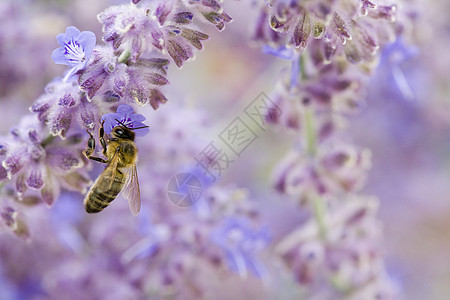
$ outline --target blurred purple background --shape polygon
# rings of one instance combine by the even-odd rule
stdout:
[[[265,281],[252,274],[245,279],[240,276],[227,277],[224,270],[207,267],[197,274],[189,274],[197,286],[176,278],[180,267],[188,269],[198,262],[193,256],[204,256],[213,261],[221,246],[196,250],[194,245],[209,245],[208,235],[203,235],[201,228],[221,224],[224,214],[212,220],[194,217],[174,206],[167,200],[155,205],[155,199],[164,198],[169,179],[187,165],[195,163],[194,157],[236,117],[244,114],[243,110],[261,91],[270,95],[282,71],[289,68],[289,62],[262,53],[250,40],[257,14],[246,1],[227,1],[225,7],[234,20],[222,33],[208,27],[209,38],[204,50],[196,54],[196,59],[179,69],[170,65],[170,85],[164,89],[169,102],[154,112],[148,105],[139,111],[147,117],[151,131],[147,139],[137,139],[138,149],[147,149],[140,153],[139,171],[142,193],[142,213],[136,218],[130,215],[125,199],[118,199],[99,215],[85,215],[82,204],[83,194],[64,192],[53,208],[40,204],[21,210],[28,225],[30,241],[26,242],[5,229],[0,234],[0,299],[146,299],[136,289],[144,289],[148,299],[158,299],[161,281],[168,285],[162,294],[170,298],[173,281],[177,289],[181,286],[187,291],[181,299],[200,297],[208,299],[293,299],[302,295],[302,290],[264,252],[261,256],[271,280]],[[345,138],[372,151],[372,166],[363,192],[380,198],[378,216],[383,228],[382,248],[388,273],[404,300],[448,299],[450,295],[450,106],[449,98],[450,40],[449,1],[418,1],[403,1],[403,5],[419,8],[414,32],[406,31],[405,45],[414,40],[413,54],[396,65],[403,73],[410,90],[405,92],[396,80],[387,49],[367,87],[366,103],[359,113],[350,117]],[[3,0],[0,5],[0,103],[3,114],[0,120],[0,132],[6,134],[55,76],[60,76],[65,68],[53,64],[50,55],[57,46],[55,36],[70,25],[95,32],[99,40],[102,28],[95,15],[119,1]],[[248,189],[231,192],[227,199],[251,198],[275,238],[297,224],[292,220],[303,217],[292,210],[292,205],[276,194],[271,187],[274,167],[295,144],[290,133],[276,128],[264,133],[248,148],[219,180],[220,185]],[[169,244],[170,230],[176,230],[182,238]],[[102,169],[96,165],[91,172],[92,180]],[[251,216],[251,207],[239,208]],[[216,197],[226,192],[208,191]],[[10,197],[2,190],[1,197],[7,201]]]

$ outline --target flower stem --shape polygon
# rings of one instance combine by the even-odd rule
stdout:
[[[41,142],[41,146],[44,148],[50,144],[51,144],[51,143],[56,137],[56,136],[49,134],[51,135],[49,135]]]
[[[302,80],[306,80],[308,77],[306,73],[305,62],[306,58],[305,60],[305,55],[302,54],[300,57],[299,63],[300,69],[301,78]]]
[[[314,195],[313,198],[313,208],[314,216],[316,220],[319,230],[319,236],[323,241],[326,237],[326,232],[325,219],[326,207],[324,199],[322,198],[318,195]]]
[[[131,52],[127,50],[124,50],[120,55],[118,59],[119,64],[120,63],[124,63],[127,62],[127,61],[131,55]]]
[[[304,124],[305,132],[306,148],[308,153],[311,157],[315,156],[317,149],[317,140],[314,123],[314,118],[313,111],[309,108],[307,106],[305,111],[304,118]]]
[[[290,88],[292,89],[297,85],[300,71],[301,66],[300,65],[300,56],[296,54],[292,61],[291,68],[291,73]]]

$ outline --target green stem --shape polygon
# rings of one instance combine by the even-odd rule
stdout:
[[[51,135],[49,135],[41,142],[41,146],[44,148],[50,144],[51,144],[51,143],[56,137],[56,136],[49,134]]]
[[[320,238],[323,240],[326,238],[326,230],[325,219],[326,207],[325,202],[322,198],[317,195],[313,195],[313,204],[314,216],[318,225]]]
[[[126,50],[122,52],[118,59],[119,64],[120,63],[124,63],[127,62],[127,61],[131,55],[131,52],[127,50]]]
[[[305,56],[303,53],[300,57],[299,63],[300,65],[300,69],[301,79],[306,81],[307,77],[305,66]]]
[[[310,156],[315,156],[317,149],[317,138],[314,123],[314,117],[313,112],[310,108],[306,107],[304,118],[305,135],[306,141],[307,151]]]
[[[338,274],[331,274],[333,275],[329,276],[329,280],[332,286],[337,290],[343,293],[347,292],[348,291],[350,287],[348,283],[342,280],[342,278],[340,278]]]

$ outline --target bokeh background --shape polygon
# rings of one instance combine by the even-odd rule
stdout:
[[[347,136],[356,144],[372,150],[372,166],[364,192],[380,198],[379,217],[384,233],[383,247],[388,273],[405,300],[450,299],[450,56],[448,52],[450,45],[449,1],[442,0],[429,2],[416,0],[408,3],[418,8],[414,54],[399,66],[405,75],[411,94],[403,93],[392,79],[392,69],[388,59],[382,59],[367,88],[366,104],[359,114],[350,117]],[[271,93],[282,71],[290,66],[286,61],[262,53],[250,40],[257,13],[246,1],[231,1],[225,5],[235,20],[222,32],[209,28],[210,40],[205,43],[205,50],[196,54],[196,59],[179,69],[172,65],[169,70],[170,84],[165,90],[169,102],[156,111],[142,107],[154,134],[149,140],[137,142],[139,147],[157,144],[168,153],[189,145],[183,161],[189,161],[224,129],[260,92]],[[109,275],[108,268],[97,276],[104,283],[94,291],[79,281],[80,287],[69,282],[84,276],[90,263],[101,266],[116,264],[106,251],[122,248],[111,245],[124,239],[114,238],[124,225],[145,230],[146,214],[134,220],[128,213],[125,201],[117,201],[100,216],[85,216],[81,204],[83,196],[76,193],[63,193],[54,207],[49,209],[43,204],[24,209],[30,232],[30,241],[26,242],[5,229],[0,236],[0,299],[47,299],[42,289],[65,293],[72,293],[84,299],[131,299],[124,286],[120,293],[110,287],[120,285],[120,277]],[[71,24],[101,36],[101,26],[96,18],[97,14],[118,1],[0,0],[0,133],[5,134],[16,124],[19,117],[28,113],[28,107],[43,91],[46,84],[65,69],[53,63],[50,54],[57,47],[55,36]],[[274,128],[263,135],[251,145],[220,179],[220,184],[246,188],[261,211],[272,212],[274,230],[283,230],[274,216],[285,217],[291,208],[271,190],[272,169],[293,145],[290,133]],[[276,272],[282,285],[273,284],[268,288],[257,279],[252,277],[243,283],[237,278],[220,282],[208,282],[208,277],[201,278],[205,285],[211,284],[218,300],[235,288],[236,298],[284,297],[291,300],[297,295],[288,278]],[[167,171],[164,162],[171,156],[145,157],[157,152],[141,153],[140,171],[144,211],[154,192],[150,174]],[[175,136],[181,132],[187,136],[173,150]],[[60,273],[68,280],[53,287]],[[99,241],[87,246],[83,236]],[[136,273],[126,276],[140,276],[144,271],[136,268]],[[93,168],[92,178],[101,171]],[[86,289],[86,298],[77,289]],[[73,223],[81,233],[73,233]],[[58,260],[66,261],[58,268]],[[115,224],[109,223],[114,218]]]

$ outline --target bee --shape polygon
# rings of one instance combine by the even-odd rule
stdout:
[[[110,138],[105,142],[104,120],[102,123],[99,134],[104,156],[108,159],[92,156],[92,154],[95,150],[95,140],[92,134],[88,131],[90,138],[88,139],[87,148],[84,153],[87,158],[107,165],[103,172],[98,177],[84,199],[84,205],[87,213],[98,213],[108,206],[118,195],[123,190],[123,195],[128,201],[130,209],[133,215],[137,215],[140,210],[140,189],[136,167],[138,150],[134,142],[135,136],[134,130],[147,127],[130,128],[116,119],[119,124],[112,129]]]

